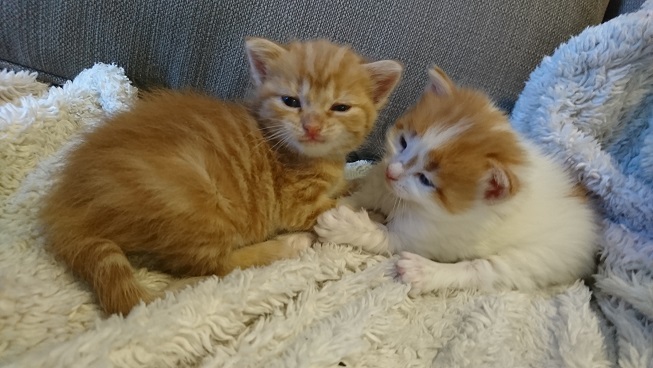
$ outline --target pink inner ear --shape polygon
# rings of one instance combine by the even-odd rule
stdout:
[[[488,184],[488,187],[485,192],[485,200],[498,200],[504,198],[506,194],[506,187],[500,183],[496,176],[492,176]]]
[[[261,80],[265,78],[266,74],[266,69],[265,65],[261,60],[256,57],[252,57],[252,65],[255,73],[257,73],[257,77]]]
[[[450,89],[446,86],[445,81],[440,80],[438,81],[433,81],[428,85],[427,90],[431,91],[434,94],[438,96],[444,96],[450,94]]]
[[[395,82],[393,78],[388,77],[381,79],[377,80],[376,86],[376,90],[374,96],[374,102],[377,103],[379,102],[389,94],[389,90],[393,87]]]
[[[495,164],[490,171],[490,176],[487,180],[484,196],[486,200],[491,202],[495,201],[502,200],[509,196],[512,188],[511,187],[512,184],[507,172],[501,167]]]
[[[382,75],[376,76],[375,81],[375,88],[373,96],[374,103],[379,103],[385,100],[388,96],[395,86],[397,82],[398,76],[390,74],[388,75]]]
[[[248,51],[248,57],[252,76],[256,84],[261,84],[265,78],[267,73],[266,67],[265,63],[261,57],[262,56],[255,53],[256,52]]]
[[[365,64],[362,65],[369,73],[373,85],[372,88],[372,96],[374,103],[378,106],[385,104],[388,97],[395,87],[400,78],[403,67],[398,62],[390,60],[384,60],[371,63]]]

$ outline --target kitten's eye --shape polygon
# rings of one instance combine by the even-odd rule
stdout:
[[[348,111],[351,107],[351,106],[343,104],[333,104],[330,109],[333,111],[343,112]]]
[[[402,149],[406,149],[407,145],[407,142],[403,135],[401,135],[400,138],[400,144],[402,148]]]
[[[421,184],[425,185],[423,186],[434,187],[434,185],[431,180],[427,178],[424,174],[420,173],[419,175],[418,173],[418,178]]]
[[[299,108],[302,106],[301,105],[300,101],[296,98],[289,96],[282,96],[281,98],[283,103],[287,106],[290,107],[295,108]]]

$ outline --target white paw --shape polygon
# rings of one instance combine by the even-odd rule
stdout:
[[[297,254],[306,249],[310,248],[316,239],[315,235],[309,232],[296,232],[298,233],[293,233],[281,235],[275,238],[280,241],[281,241],[285,244],[290,248],[296,251]]]
[[[397,272],[404,283],[411,285],[411,289],[409,295],[414,297],[427,292],[432,291],[432,287],[429,287],[430,275],[429,269],[434,265],[432,261],[416,254],[408,252],[401,252],[400,258],[397,262]]]
[[[340,206],[325,212],[318,217],[314,230],[318,235],[320,240],[330,242],[341,244],[351,244],[357,246],[363,246],[360,242],[361,234],[377,230],[377,225],[369,219],[367,211],[363,210],[356,212],[346,206]]]

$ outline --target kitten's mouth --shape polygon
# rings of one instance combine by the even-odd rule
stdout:
[[[325,142],[325,138],[320,136],[303,136],[299,138],[298,137],[298,141],[303,144],[316,144],[323,143]]]
[[[324,157],[342,154],[341,150],[333,139],[328,139],[322,136],[320,137],[311,137],[301,136],[296,138],[293,142],[296,150],[301,153],[310,157]]]

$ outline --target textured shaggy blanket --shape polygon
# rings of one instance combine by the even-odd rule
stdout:
[[[595,28],[589,29],[559,48],[551,57],[546,58],[530,78],[515,107],[512,118],[515,126],[567,164],[594,196],[604,215],[603,228],[602,259],[596,279],[596,298],[612,330],[609,337],[615,339],[616,352],[612,350],[620,367],[653,367],[653,0],[648,0],[640,11],[622,16]]]
[[[653,188],[653,70],[652,11],[645,9],[590,29],[564,44],[534,72],[512,114],[515,125],[565,162],[592,191],[605,214],[603,251],[596,294],[600,310],[591,303],[591,291],[580,282],[534,293],[506,292],[491,295],[474,292],[442,292],[409,299],[406,286],[393,279],[394,259],[362,253],[343,245],[317,244],[299,259],[280,262],[268,267],[235,272],[222,279],[214,278],[147,306],[137,307],[128,317],[102,317],[91,292],[46,251],[35,216],[42,196],[81,131],[90,129],[115,112],[129,108],[137,93],[118,66],[98,64],[62,87],[48,88],[29,74],[0,71],[0,364],[17,367],[174,367],[179,366],[222,367],[609,367],[616,361],[623,367],[652,366],[653,270]],[[138,277],[154,287],[165,287],[169,276],[139,268]],[[350,176],[360,175],[366,164],[350,164]]]

